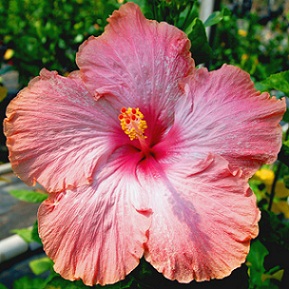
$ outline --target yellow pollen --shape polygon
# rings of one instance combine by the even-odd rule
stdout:
[[[139,139],[143,139],[147,137],[145,136],[144,135],[144,131],[147,127],[147,123],[144,119],[144,115],[140,112],[139,108],[133,108],[129,107],[127,108],[122,108],[121,110],[121,114],[119,114],[118,119],[119,117],[121,127],[123,131],[127,134],[130,139],[130,140]]]

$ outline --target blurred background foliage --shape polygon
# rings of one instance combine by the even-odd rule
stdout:
[[[147,18],[170,23],[186,32],[192,44],[191,51],[196,63],[207,66],[210,70],[219,68],[223,63],[229,63],[240,67],[250,74],[257,88],[262,91],[268,91],[279,98],[289,94],[289,55],[288,31],[289,19],[289,1],[265,1],[257,0],[215,1],[214,12],[207,19],[199,20],[200,0],[134,0],[141,8]],[[80,44],[91,35],[99,36],[104,30],[107,17],[127,0],[9,0],[0,2],[0,79],[12,71],[18,74],[18,89],[26,85],[44,67],[50,70],[55,70],[64,75],[77,68],[75,62],[75,55]],[[262,167],[250,181],[250,185],[257,197],[258,205],[262,212],[260,224],[260,233],[257,239],[252,242],[251,250],[246,263],[239,269],[235,270],[231,276],[222,280],[200,283],[193,282],[189,285],[170,283],[144,262],[125,280],[105,288],[167,288],[171,285],[175,288],[239,288],[262,289],[288,288],[289,280],[289,202],[289,135],[288,131],[289,113],[288,108],[282,122],[284,132],[282,149],[275,164]],[[24,277],[14,283],[15,288],[30,288],[35,282],[35,288],[87,288],[79,281],[73,283],[62,279],[52,271],[52,263],[47,260],[41,260],[32,265],[31,269],[37,275],[47,270],[52,273],[46,278],[32,278]],[[4,81],[0,91],[1,111],[3,119],[6,105],[15,95],[15,91],[10,92]],[[17,233],[24,234],[27,241],[40,241],[37,235],[37,226]],[[2,154],[0,161],[7,161],[4,135],[1,141]],[[26,192],[19,197],[23,199],[30,195]],[[210,34],[205,36],[209,28]],[[27,238],[31,231],[31,236]]]
[[[0,2],[0,63],[11,64],[19,73],[20,87],[26,85],[31,78],[38,74],[42,67],[52,70],[57,70],[61,74],[77,69],[75,62],[75,54],[80,44],[91,35],[97,36],[102,33],[108,16],[123,3],[128,2],[124,0],[9,0]],[[198,63],[204,63],[211,69],[216,69],[224,63],[230,63],[238,66],[247,71],[257,80],[261,80],[273,73],[287,70],[289,65],[288,57],[289,53],[288,38],[288,14],[286,1],[281,1],[270,10],[268,4],[273,1],[215,1],[215,8],[219,12],[211,22],[204,26],[213,26],[208,41],[210,46],[204,47],[192,46],[193,56]],[[189,34],[194,27],[200,28],[200,24],[192,21],[198,17],[200,1],[192,0],[134,0],[141,7],[147,18],[168,22],[178,27]],[[266,14],[252,8],[253,2],[260,2],[259,6],[267,6]]]
[[[113,10],[117,8],[117,1],[105,1],[82,0],[11,0],[0,2],[0,17],[1,21],[0,32],[0,39],[2,47],[2,58],[7,50],[11,48],[11,55],[6,55],[7,60],[13,59],[13,64],[19,73],[21,85],[26,85],[29,79],[38,74],[42,67],[58,70],[62,74],[76,69],[75,60],[75,53],[82,42],[90,35],[97,35],[101,34],[106,23],[106,18]]]
[[[281,71],[288,70],[289,66],[288,25],[288,11],[285,10],[285,2],[275,11],[268,10],[266,14],[261,14],[256,11],[252,11],[248,9],[232,9],[230,16],[219,23],[211,37],[211,43],[214,53],[210,63],[211,68],[217,68],[225,62],[233,64],[238,66],[250,73],[253,78],[260,81],[264,79],[270,75]],[[268,8],[267,0],[259,3]]]

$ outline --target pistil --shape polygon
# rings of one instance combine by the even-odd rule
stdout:
[[[147,143],[145,139],[148,137],[144,135],[145,128],[146,129],[147,128],[147,124],[145,120],[144,121],[144,116],[139,109],[140,108],[134,108],[128,107],[128,108],[122,107],[121,112],[118,117],[119,118],[121,127],[125,134],[127,134],[131,141],[135,140],[135,139],[139,140],[142,152],[146,154],[149,150],[148,144]]]

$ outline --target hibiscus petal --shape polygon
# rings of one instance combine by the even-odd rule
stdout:
[[[250,239],[256,237],[258,230],[259,210],[257,209],[255,196],[251,192],[245,179],[240,177],[240,172],[231,173],[227,160],[219,156],[209,155],[206,159],[198,163],[187,161],[180,162],[165,166],[165,172],[154,163],[149,163],[146,165],[156,168],[151,170],[153,174],[149,176],[147,170],[142,179],[139,175],[140,182],[149,183],[148,193],[151,199],[152,221],[149,231],[146,245],[145,258],[160,272],[169,279],[187,283],[193,280],[199,281],[208,280],[212,278],[222,278],[230,274],[232,270],[238,267],[244,262],[249,250]]]
[[[108,94],[112,94],[118,97],[123,106],[139,107],[145,116],[151,111],[157,117],[169,119],[174,102],[181,94],[178,84],[178,80],[188,75],[194,69],[194,62],[190,55],[189,49],[190,45],[186,34],[175,27],[165,23],[158,23],[145,18],[136,4],[128,3],[121,6],[119,10],[114,12],[108,20],[110,24],[105,28],[105,32],[99,37],[91,37],[81,46],[76,59],[86,85],[90,92],[98,97]]]
[[[128,157],[133,160],[127,167],[123,168],[128,158],[122,158],[120,154],[113,154],[113,160],[100,170],[94,183],[90,186],[85,185],[76,189],[52,195],[45,202],[41,204],[38,215],[39,223],[39,231],[46,253],[55,263],[54,269],[66,279],[73,280],[82,279],[86,285],[100,284],[102,285],[114,283],[122,279],[137,266],[144,251],[144,244],[147,239],[146,235],[150,222],[150,210],[141,205],[141,199],[145,200],[145,196],[134,175],[133,169],[138,159],[137,153]]]
[[[210,72],[205,69],[201,69],[193,76],[186,79],[183,84],[185,92],[187,96],[180,100],[176,108],[175,124],[164,141],[158,147],[170,147],[166,155],[176,153],[199,157],[203,157],[209,153],[217,154],[226,158],[233,167],[242,169],[245,176],[252,176],[261,164],[274,162],[282,144],[282,131],[279,124],[286,109],[285,99],[279,100],[270,97],[268,93],[260,93],[256,91],[249,75],[240,69],[229,65],[224,65],[221,69]]]
[[[107,158],[115,146],[114,135],[115,130],[120,130],[116,111],[103,100],[97,101],[89,94],[81,82],[76,71],[69,77],[62,77],[53,72],[42,70],[40,76],[31,81],[28,87],[21,91],[8,107],[5,122],[5,133],[7,137],[7,143],[10,153],[10,161],[15,172],[22,180],[32,186],[37,180],[49,191],[60,191],[71,186],[84,184],[90,182],[96,165]]]

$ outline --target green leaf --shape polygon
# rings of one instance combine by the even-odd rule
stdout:
[[[31,278],[27,276],[25,276],[15,281],[13,285],[13,289],[44,289],[47,281],[40,278]]]
[[[24,241],[28,243],[35,242],[42,244],[41,240],[38,233],[38,225],[37,220],[32,227],[19,229],[16,229],[12,230],[12,232],[20,236]]]
[[[40,203],[46,199],[47,199],[48,195],[44,193],[36,191],[26,190],[13,190],[9,192],[12,196],[22,201],[24,201],[32,203]]]
[[[211,57],[212,53],[212,50],[208,42],[206,34],[205,28],[201,20],[197,18],[196,17],[192,23],[191,30],[191,31],[188,35],[192,45],[191,47],[192,55],[197,65],[201,63],[207,62]]]
[[[269,280],[263,281],[263,276],[265,272],[264,264],[264,260],[265,258],[269,253],[265,246],[258,240],[255,240],[251,245],[250,251],[247,257],[247,265],[249,269],[250,282],[251,284],[256,286],[256,287],[265,285],[270,282]]]
[[[53,266],[53,262],[47,257],[42,257],[44,258],[37,259],[30,262],[29,265],[30,268],[35,275],[39,275],[47,271],[52,270]]]
[[[207,19],[204,23],[204,26],[207,27],[214,25],[218,23],[223,20],[223,13],[220,11],[216,11],[212,13]]]
[[[34,241],[32,237],[32,228],[25,228],[21,229],[16,229],[12,230],[12,232],[20,236],[25,242],[30,243]]]
[[[36,221],[33,226],[31,234],[31,236],[33,240],[34,241],[38,243],[42,244],[42,242],[39,236],[38,229],[38,222]]]
[[[288,95],[289,95],[289,70],[270,75],[268,78],[261,82],[261,85],[268,90],[273,89],[281,91]]]
[[[269,253],[265,246],[258,240],[254,240],[256,241],[252,242],[249,254],[248,253],[247,259],[249,263],[248,267],[253,267],[261,272],[265,272],[264,265],[263,266],[265,257],[269,254],[267,253]]]
[[[204,26],[207,27],[212,26],[216,24],[217,24],[223,20],[228,20],[230,19],[230,15],[231,13],[229,9],[225,8],[221,11],[216,11],[211,14],[204,23]]]

